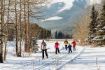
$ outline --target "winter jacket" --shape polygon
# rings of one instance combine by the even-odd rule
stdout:
[[[68,47],[69,48],[71,49],[72,46],[69,44]]]
[[[74,46],[76,46],[76,41],[73,41],[72,44]]]
[[[55,44],[55,48],[59,48],[59,43],[57,41]]]
[[[41,48],[42,50],[46,49],[46,43],[44,42],[41,43]]]

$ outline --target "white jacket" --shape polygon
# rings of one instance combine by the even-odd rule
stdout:
[[[44,42],[41,43],[41,48],[42,50],[46,49],[46,43]]]

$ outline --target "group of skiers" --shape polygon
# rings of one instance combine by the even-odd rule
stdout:
[[[76,50],[76,43],[75,39],[72,43],[72,45],[66,40],[64,41],[65,49],[66,50],[68,50],[68,53],[72,53],[72,46],[74,51]],[[44,58],[44,53],[48,59],[48,55],[46,46],[47,46],[45,41],[43,40],[41,44],[42,57],[43,60]],[[54,45],[55,49],[55,54],[56,54],[60,53],[59,46],[59,42],[57,40],[55,43],[55,47]]]
[[[73,48],[74,52],[76,49],[76,43],[75,39],[72,43],[72,45],[66,40],[64,42],[65,47],[66,51],[68,48],[68,53],[70,53],[71,52],[72,54],[72,46]]]

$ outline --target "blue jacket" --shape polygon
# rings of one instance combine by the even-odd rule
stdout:
[[[72,46],[71,45],[67,45],[69,46],[67,47],[71,49]]]

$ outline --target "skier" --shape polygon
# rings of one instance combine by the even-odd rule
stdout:
[[[60,53],[59,47],[59,43],[57,41],[55,44],[55,54]]]
[[[72,43],[73,47],[74,52],[76,49],[76,42],[75,39]]]
[[[64,41],[65,49],[67,50],[68,41],[66,40]]]
[[[72,45],[70,43],[68,46],[68,53],[72,53]]]
[[[44,40],[43,40],[41,44],[42,55],[42,59],[44,59],[44,52],[45,54],[48,59],[48,55],[46,46],[47,46]]]

